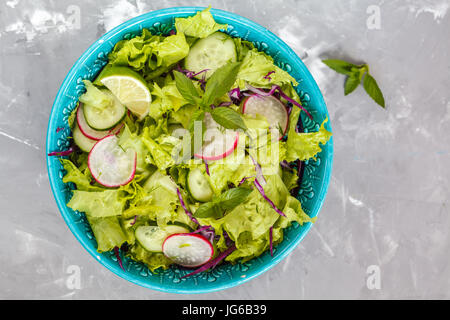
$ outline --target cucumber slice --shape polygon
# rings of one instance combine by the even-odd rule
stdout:
[[[77,124],[75,124],[75,126],[72,132],[72,134],[75,144],[83,151],[89,153],[96,143],[98,141],[89,138],[84,135]]]
[[[213,192],[207,179],[204,175],[200,169],[196,168],[189,171],[187,178],[187,187],[188,191],[195,200],[202,202],[207,202],[211,200],[213,195]]]
[[[93,129],[88,125],[84,116],[83,105],[81,102],[78,108],[76,115],[77,123],[81,132],[88,138],[95,140],[100,140],[105,137],[112,134],[118,134],[124,126],[122,122],[117,125],[113,129],[104,131],[98,131]]]
[[[219,68],[229,62],[237,62],[237,55],[235,43],[232,38],[225,34],[220,32],[216,32],[205,38],[198,40],[191,48],[189,53],[185,60],[185,68],[196,73],[206,69],[209,69],[206,73],[206,80]],[[202,77],[203,73],[197,77]]]
[[[166,238],[174,234],[182,234],[189,233],[189,230],[183,227],[176,225],[169,225],[162,229],[157,226],[139,226],[135,231],[136,240],[138,241],[145,250],[152,252],[162,252],[162,246]]]
[[[106,108],[103,110],[88,105],[84,105],[83,110],[85,119],[87,123],[92,129],[101,131],[108,130],[113,128],[121,122],[124,118],[126,114],[126,109],[114,95],[108,90],[102,89],[101,91],[111,97],[113,102],[110,107]]]

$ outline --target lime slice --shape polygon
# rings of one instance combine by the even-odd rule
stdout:
[[[144,79],[137,72],[125,67],[110,67],[100,74],[98,79],[95,80],[100,82],[112,92],[118,99],[126,107],[141,120],[149,113],[151,101],[151,93]]]

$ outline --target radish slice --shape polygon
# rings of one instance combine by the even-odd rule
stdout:
[[[196,234],[175,234],[166,238],[163,244],[163,254],[175,263],[185,267],[197,267],[206,263],[214,256],[214,250],[212,244],[203,236]]]
[[[90,152],[88,158],[88,166],[93,177],[100,184],[107,187],[117,187],[128,184],[135,176],[137,160],[137,155],[135,151],[131,149],[124,151],[118,144],[118,138],[113,134],[102,139],[96,143]]]
[[[278,99],[272,96],[264,96],[252,95],[244,100],[242,110],[243,113],[247,114],[254,115],[258,114],[265,117],[269,124],[270,130],[277,130],[280,136],[280,140],[286,133],[288,126],[289,115],[287,109],[283,103]],[[282,131],[282,134],[279,132]]]
[[[227,130],[214,121],[210,113],[206,113],[204,119],[206,130],[204,137],[203,144],[202,148],[200,153],[194,154],[195,157],[203,159],[209,161],[218,160],[226,157],[232,153],[236,148],[238,144],[239,134],[238,132],[231,130]]]
[[[123,127],[124,127],[124,123],[120,123],[112,129],[104,131],[99,131],[94,129],[89,126],[85,118],[83,110],[83,105],[81,102],[78,108],[76,116],[78,126],[83,135],[87,137],[88,138],[95,140],[100,140],[109,135],[114,134],[114,135],[118,134]]]

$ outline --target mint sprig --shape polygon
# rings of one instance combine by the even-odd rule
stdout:
[[[327,59],[321,61],[335,71],[339,73],[347,76],[344,88],[345,96],[351,93],[363,82],[363,87],[369,96],[379,105],[385,109],[385,102],[383,94],[376,81],[373,77],[369,72],[369,67],[367,64],[357,65],[343,60],[335,59]]]
[[[215,71],[206,83],[205,90],[201,97],[192,80],[182,73],[174,70],[174,76],[178,90],[185,100],[190,104],[200,106],[196,116],[191,119],[202,121],[205,112],[210,112],[213,118],[218,124],[227,129],[238,130],[236,129],[248,130],[240,114],[233,109],[226,107],[214,107],[214,104],[223,96],[230,91],[236,80],[240,67],[240,63],[228,63]]]

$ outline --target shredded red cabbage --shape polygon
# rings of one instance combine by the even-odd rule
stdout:
[[[176,30],[172,29],[171,31],[170,29],[169,35],[176,35]]]
[[[275,71],[271,71],[267,73],[263,78],[270,81],[271,79],[270,75],[274,73],[275,73]]]
[[[49,156],[67,156],[74,152],[75,151],[74,148],[70,147],[69,149],[64,151],[52,152],[47,155]]]
[[[209,225],[206,225],[202,226],[198,226],[200,227],[196,230],[188,234],[200,234],[206,238],[207,238],[212,244],[216,237],[215,231],[213,227]]]
[[[209,167],[208,162],[207,164],[207,160],[204,159],[205,166],[206,172],[208,175],[209,176],[210,176]]]
[[[246,84],[247,89],[256,94],[260,96],[270,96],[274,95],[274,94],[277,90],[281,97],[300,108],[301,110],[305,112],[310,119],[313,119],[311,114],[299,103],[291,98],[282,91],[281,87],[277,85],[273,85],[270,91],[266,92],[265,90],[256,88],[248,84]]]
[[[230,99],[235,105],[239,105],[241,102],[244,95],[241,91],[239,87],[238,87],[229,91],[228,95]]]
[[[249,156],[252,160],[255,166],[256,174],[256,179],[260,181],[262,182],[260,183],[266,184],[266,181],[262,172],[262,169],[258,162],[250,155]]]
[[[271,228],[270,226],[269,233],[270,249],[270,254],[273,258],[273,225]]]
[[[288,170],[291,170],[292,168],[289,163],[285,160],[281,161],[283,162],[280,162],[281,167],[282,167]]]
[[[56,133],[58,133],[64,129],[63,127],[59,127],[56,129]]]
[[[260,183],[259,183],[257,179],[256,180],[255,178],[254,183],[256,187],[263,197],[272,207],[276,212],[282,216],[286,217],[286,216],[281,210],[277,208],[273,202],[267,197],[263,188]]]
[[[135,214],[134,219],[130,224],[132,226],[136,223],[137,219],[138,216],[136,215]]]
[[[124,269],[120,255],[119,249],[116,245],[116,247],[114,247],[114,252],[117,259],[119,265],[121,269],[125,271],[125,269]]]
[[[225,101],[227,102],[221,102],[218,106],[220,107],[225,106],[229,106],[233,103],[230,101]]]
[[[211,226],[205,225],[203,226],[199,226],[199,228],[189,234],[195,234],[200,233],[207,230],[211,228]]]
[[[256,177],[254,176],[248,176],[250,177],[245,177],[239,182],[238,186],[240,186],[248,179]]]
[[[183,199],[180,191],[178,187],[177,190],[177,194],[180,201],[181,205],[185,211],[185,212],[192,221],[197,224],[200,225],[200,223],[198,221],[187,208]]]
[[[178,71],[184,74],[190,79],[194,78],[199,75],[210,70],[211,69],[205,69],[200,71],[196,73],[193,71],[192,71],[185,69],[181,68],[181,67],[178,63],[177,67],[177,71]],[[204,74],[202,80],[200,80],[196,79],[199,81],[205,81],[204,77],[205,79],[206,74]]]
[[[217,256],[216,258],[211,260],[203,265],[199,268],[192,272],[181,277],[182,278],[190,277],[191,276],[207,270],[211,268],[213,268],[229,255],[236,249],[236,248],[234,244],[228,248]]]

